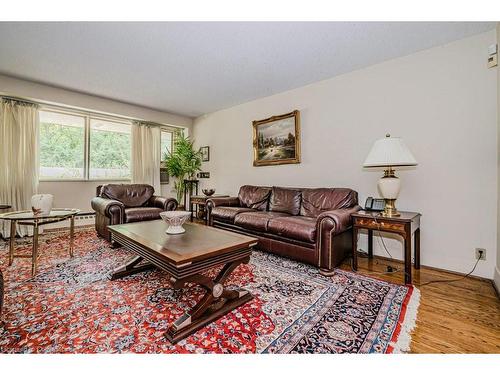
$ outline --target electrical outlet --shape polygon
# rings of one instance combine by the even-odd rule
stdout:
[[[486,249],[482,248],[477,248],[475,249],[476,259],[479,260],[486,260]]]

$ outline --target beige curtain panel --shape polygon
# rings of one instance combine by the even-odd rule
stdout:
[[[132,126],[132,154],[131,161],[132,183],[142,183],[152,185],[158,195],[161,195],[160,184],[160,174],[161,148],[160,144],[161,132],[158,126],[140,122],[134,122]]]
[[[31,209],[31,196],[37,193],[38,183],[38,155],[37,151],[39,120],[38,106],[34,104],[7,99],[0,99],[0,203],[10,204],[13,210],[26,210]],[[0,232],[4,238],[10,236],[10,227],[5,221],[0,221]],[[31,228],[26,226],[18,226],[17,233],[22,236],[30,235]]]

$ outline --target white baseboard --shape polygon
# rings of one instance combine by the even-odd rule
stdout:
[[[500,271],[498,267],[495,267],[494,272],[494,276],[493,280],[494,286],[496,289],[498,295],[500,298]]]

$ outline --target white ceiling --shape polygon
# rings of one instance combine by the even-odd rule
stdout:
[[[348,23],[340,22],[306,23],[289,22],[253,23],[67,23],[16,23],[0,22],[0,73],[161,110],[193,117],[308,84],[377,63],[493,29],[496,23]]]

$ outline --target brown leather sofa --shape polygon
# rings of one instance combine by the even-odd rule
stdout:
[[[317,266],[323,274],[331,274],[334,268],[338,266],[350,251],[352,242],[351,214],[361,209],[358,203],[357,192],[347,188],[295,188],[267,187],[246,185],[241,187],[237,197],[207,199],[207,208],[209,225],[253,236],[260,239],[256,248]]]
[[[160,219],[160,212],[167,211],[176,210],[178,203],[175,198],[167,198],[155,196],[153,187],[145,184],[108,184],[104,185],[99,185],[96,190],[96,196],[91,201],[91,205],[96,213],[95,227],[99,235],[111,242],[111,235],[107,228],[108,225]]]

